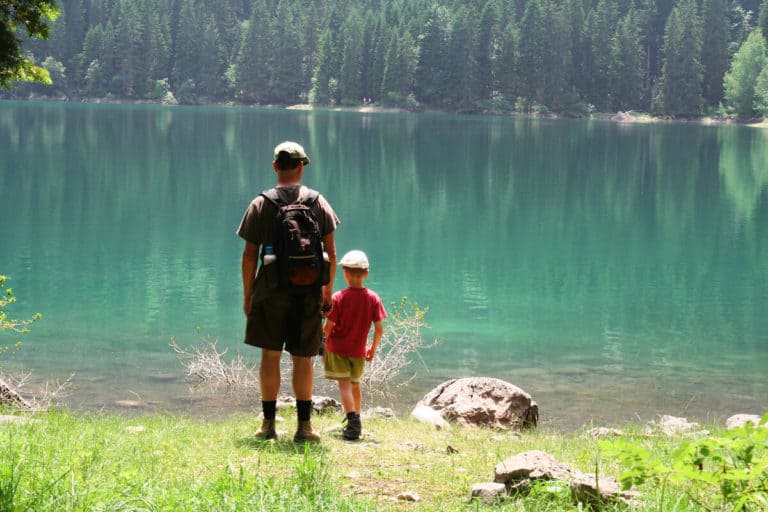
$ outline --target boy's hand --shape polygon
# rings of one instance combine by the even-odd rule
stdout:
[[[370,348],[366,350],[365,360],[368,362],[370,362],[373,360],[375,352],[375,350],[374,348]]]

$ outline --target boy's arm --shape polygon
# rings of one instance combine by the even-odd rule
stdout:
[[[366,361],[371,362],[374,356],[379,343],[382,337],[384,332],[383,325],[383,321],[374,322],[374,332],[373,341],[371,346],[366,352]]]

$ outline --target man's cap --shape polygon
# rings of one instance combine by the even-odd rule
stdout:
[[[369,270],[369,263],[368,259],[366,255],[363,251],[357,250],[351,250],[344,255],[339,264],[343,267],[348,268]]]
[[[300,160],[306,165],[310,164],[310,160],[302,146],[295,142],[287,141],[281,143],[274,148],[274,160],[277,161],[281,154],[285,154],[284,158]]]

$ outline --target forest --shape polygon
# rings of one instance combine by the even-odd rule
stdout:
[[[746,119],[768,115],[768,12],[767,0],[628,0],[60,0],[61,14],[52,26],[48,40],[27,39],[23,45],[32,59],[50,73],[53,85],[17,83],[12,89],[0,92],[1,97],[127,100],[190,104],[225,103],[284,106],[305,103],[326,106],[356,106],[371,103],[377,106],[456,112],[525,112],[579,116],[596,112],[637,111],[679,119],[721,114]]]

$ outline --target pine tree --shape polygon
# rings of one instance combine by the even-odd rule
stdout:
[[[675,117],[694,117],[700,115],[703,101],[701,87],[703,76],[703,67],[701,63],[701,54],[702,38],[700,21],[698,16],[696,0],[680,0],[671,11],[666,27],[664,38],[664,54],[659,101],[659,112]]]
[[[527,3],[519,29],[519,35],[517,47],[518,52],[517,61],[518,92],[525,102],[525,109],[529,110],[534,102],[541,101],[544,81],[546,77],[544,49],[550,33],[541,0],[531,0]]]
[[[270,93],[270,102],[281,104],[291,104],[299,102],[302,94],[306,92],[307,87],[304,55],[305,49],[304,29],[303,22],[299,14],[299,8],[293,0],[280,0],[276,8],[275,22],[286,29],[285,34],[279,34],[276,29],[273,37],[275,65],[272,70]]]
[[[561,110],[565,105],[570,76],[572,55],[570,49],[572,25],[569,17],[566,11],[562,9],[551,0],[545,4],[546,9],[545,14],[550,26],[551,36],[545,40],[544,55],[544,66],[548,73],[543,83],[542,97],[541,101],[550,109]]]
[[[357,10],[353,10],[347,18],[342,27],[343,55],[339,81],[340,94],[342,104],[351,105],[357,105],[361,103],[363,95],[363,86],[362,82],[364,50],[363,45],[364,38],[363,33],[364,28],[362,18]]]
[[[502,34],[500,53],[496,61],[495,75],[497,79],[498,86],[498,90],[506,101],[508,109],[513,107],[517,97],[517,93],[518,85],[516,55],[517,51],[517,28],[514,21],[509,21]]]
[[[618,15],[617,3],[613,0],[600,0],[587,16],[586,31],[589,43],[587,55],[588,83],[585,91],[588,101],[593,104],[600,110],[604,111],[608,109],[610,105],[611,84],[614,80],[611,75],[612,67],[612,54],[610,42],[616,30]]]
[[[703,0],[702,10],[703,30],[702,54],[701,61],[703,65],[703,80],[702,89],[705,102],[709,105],[717,105],[723,98],[723,77],[729,66],[728,38],[727,5],[725,0]]]
[[[478,82],[479,74],[478,62],[475,53],[474,35],[476,31],[474,19],[465,8],[461,6],[453,16],[453,24],[448,43],[446,58],[447,65],[445,79],[450,86],[443,95],[449,107],[460,110],[473,108],[480,97],[480,87]]]
[[[430,7],[421,32],[418,37],[420,44],[419,58],[415,72],[415,92],[417,100],[428,105],[441,106],[447,87],[446,79],[448,58],[447,53],[447,46],[449,26],[449,14],[446,6],[439,6],[435,4]]]
[[[381,92],[382,101],[386,104],[397,106],[406,106],[413,91],[413,80],[417,59],[417,49],[414,38],[408,33],[400,34],[395,30],[391,37],[386,56]]]
[[[768,0],[763,0],[760,8],[757,26],[761,31],[768,44]]]
[[[755,90],[758,78],[767,64],[766,49],[766,43],[760,30],[753,31],[734,56],[731,66],[724,79],[725,98],[729,107],[741,118],[750,118],[754,116],[758,98],[756,97]]]
[[[611,86],[611,108],[619,110],[642,109],[645,63],[646,59],[643,46],[641,42],[637,11],[632,6],[627,13],[619,22],[614,36],[611,41],[611,75],[613,79]]]
[[[271,13],[265,0],[255,0],[253,6],[248,26],[244,37],[237,64],[236,85],[236,96],[243,101],[251,103],[262,103],[268,100],[270,89],[271,71],[274,67],[272,46],[274,42],[271,31],[272,19]]]

